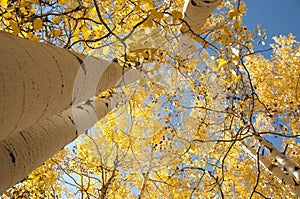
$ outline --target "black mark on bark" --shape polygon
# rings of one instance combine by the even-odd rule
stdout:
[[[270,153],[272,153],[273,149],[269,148],[271,149],[269,149]]]
[[[76,108],[83,110],[85,109],[83,107],[79,105],[80,106],[76,106]]]
[[[72,123],[73,124],[75,124],[74,120],[69,116],[68,117]]]
[[[26,143],[28,143],[26,138],[23,133],[24,132],[20,132],[20,134]]]
[[[92,104],[93,100],[88,99],[85,103],[87,105],[92,106]]]
[[[82,62],[84,61],[79,58],[79,57],[72,53],[77,59],[80,64],[84,63]]]
[[[10,157],[12,162],[13,162],[15,165],[16,161],[14,154],[11,152],[9,152]]]

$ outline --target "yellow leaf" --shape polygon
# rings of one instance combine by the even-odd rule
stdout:
[[[146,27],[152,27],[153,25],[152,17],[150,15],[147,20],[144,20],[146,21],[142,24]]]
[[[233,80],[236,84],[241,78],[241,76],[236,74],[237,73],[233,70],[231,72],[232,74]]]
[[[53,36],[56,37],[60,36],[62,32],[61,30],[54,30],[53,32]]]
[[[234,82],[237,83],[241,78],[241,76],[239,75],[234,77]]]
[[[230,19],[234,19],[233,18],[238,16],[241,14],[238,12],[229,12],[228,16],[229,16]]]
[[[91,32],[86,25],[83,25],[80,29],[84,39],[88,39],[91,33]]]
[[[150,56],[149,52],[147,50],[142,53],[142,54],[145,60],[148,60]]]
[[[233,26],[236,30],[240,30],[240,24],[236,21],[233,22]]]
[[[226,27],[228,26],[223,26],[221,29],[221,31],[222,29],[225,34],[230,35],[231,33],[230,28]]]
[[[157,81],[160,81],[162,79],[162,75],[158,75],[156,78]]]
[[[218,63],[220,64],[218,64],[220,68],[221,67],[225,67],[227,63],[227,61],[223,59],[220,59]]]
[[[221,36],[220,39],[221,42],[226,44],[227,42],[228,44],[228,40],[226,36]]]
[[[43,23],[41,19],[35,19],[33,23],[33,27],[35,31],[38,30],[42,29]]]
[[[8,1],[6,0],[0,0],[0,6],[3,7],[7,7],[8,5]]]
[[[7,191],[4,193],[4,194],[9,197],[12,198],[13,198],[13,195]]]
[[[60,19],[59,17],[53,16],[52,20],[53,20],[54,23],[59,24],[61,20]]]
[[[11,21],[10,20],[10,25],[13,30],[13,32],[17,34],[20,33],[20,29],[17,22]]]
[[[84,7],[89,8],[89,4],[87,2],[83,2],[83,6],[86,6]]]
[[[219,70],[219,68],[217,62],[215,62],[215,63],[212,68],[212,69],[214,72],[218,72]]]
[[[58,5],[63,5],[67,3],[67,0],[58,0]]]
[[[234,55],[233,54],[232,63],[236,65],[238,64],[240,60],[238,56]]]
[[[199,36],[196,36],[194,37],[197,42],[201,43],[204,48],[208,47],[207,46],[205,40]]]
[[[154,16],[158,19],[159,19],[159,20],[163,18],[164,14],[161,12],[156,12]]]
[[[182,18],[182,13],[178,11],[172,11],[172,13],[171,13],[175,20],[177,20],[181,18]]]

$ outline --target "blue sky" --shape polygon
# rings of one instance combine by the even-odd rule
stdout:
[[[292,33],[296,36],[296,40],[300,41],[300,0],[288,0],[284,1],[280,0],[245,0],[248,10],[246,15],[244,18],[244,23],[248,29],[253,30],[255,29],[257,24],[262,24],[262,26],[266,31],[268,38],[266,41],[267,45],[273,42],[272,39],[273,36],[286,35]],[[275,144],[277,148],[281,149],[280,145],[281,143],[279,139],[275,139],[267,136],[267,139],[271,141]],[[268,57],[270,53],[263,54]],[[264,47],[268,49],[268,46]]]
[[[245,0],[247,5],[248,11],[244,19],[244,24],[247,25],[248,29],[253,30],[256,28],[256,24],[262,24],[264,29],[266,29],[268,38],[266,43],[272,42],[272,36],[287,35],[290,33],[293,33],[298,41],[300,41],[300,0]]]

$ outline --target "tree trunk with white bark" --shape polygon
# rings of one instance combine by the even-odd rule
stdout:
[[[186,0],[185,3],[183,10],[183,20],[184,22],[181,28],[181,31],[185,34],[199,34],[202,27],[205,23],[207,19],[217,7],[220,3],[223,0]]]
[[[259,159],[258,157],[259,162],[266,170],[272,174],[279,180],[284,184],[289,186],[294,194],[298,196],[300,196],[300,185],[297,183],[296,182],[293,176],[289,175],[288,175],[281,169],[276,165],[275,165],[263,155],[259,155]],[[242,141],[242,146],[244,151],[250,155],[250,156],[256,160],[257,160],[258,151],[256,152],[254,148],[249,146],[247,143],[243,142]]]
[[[4,192],[7,189],[17,183],[26,178],[26,176],[50,157],[54,155],[58,151],[78,137],[79,134],[87,130],[95,123],[102,118],[114,108],[116,107],[117,103],[126,100],[126,96],[123,94],[116,94],[111,97],[100,100],[101,101],[88,100],[84,103],[78,105],[68,109],[58,114],[42,120],[27,129],[14,134],[5,140],[0,141],[0,167],[1,165],[0,174],[0,193]],[[81,128],[81,132],[77,131]]]
[[[297,182],[300,182],[300,167],[295,163],[288,158],[283,153],[279,152],[277,148],[270,142],[266,140],[262,137],[257,135],[254,135],[255,140],[258,141],[258,144],[266,148],[268,151],[283,168],[283,169],[287,171],[295,178]]]
[[[74,102],[84,101],[103,91],[116,85],[126,71],[116,63],[92,57],[88,57],[68,50],[20,38],[4,32],[0,31],[0,86],[0,141],[13,134],[29,127],[41,120],[63,111],[71,107]],[[94,84],[91,88],[87,86]]]
[[[110,62],[92,57],[88,57],[63,49],[57,47],[19,38],[4,32],[0,32],[0,62],[1,72],[0,105],[0,177],[0,193],[21,180],[33,170],[56,152],[72,141],[80,134],[89,128],[96,122],[103,117],[115,106],[116,102],[111,106],[109,101],[107,106],[101,106],[97,103],[96,113],[93,109],[86,110],[83,106],[94,105],[93,101],[89,99],[107,89],[134,82],[141,77],[141,73],[135,70],[122,68],[117,62]],[[79,110],[76,105],[87,100],[90,103],[81,105]]]
[[[95,102],[90,98],[108,88],[132,82],[140,78],[140,74],[132,70],[124,70],[117,63],[89,57],[50,45],[22,39],[0,31],[0,86],[0,160],[0,193],[24,178],[34,169],[94,124],[96,120],[105,116],[115,105],[120,99],[113,103],[109,98],[99,102]],[[181,29],[184,34],[197,33],[198,27],[202,26],[221,0],[211,1],[187,0],[185,5],[183,18],[186,22]],[[192,16],[197,17],[196,21]]]

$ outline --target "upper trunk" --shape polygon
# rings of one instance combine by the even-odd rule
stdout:
[[[220,4],[221,0],[186,0],[185,3],[183,11],[184,16],[183,18],[184,22],[181,28],[182,33],[195,34],[199,34],[201,28],[205,23],[207,19],[211,14],[217,7]]]

